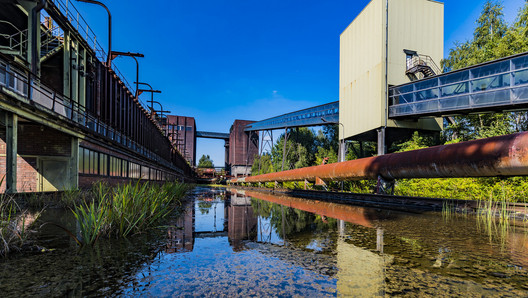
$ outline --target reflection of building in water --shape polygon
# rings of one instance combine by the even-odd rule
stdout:
[[[170,227],[168,228],[166,250],[164,250],[168,253],[183,252],[192,251],[194,244],[194,239],[193,235],[194,231],[194,202],[190,200],[186,202],[185,209],[182,215],[177,218],[177,219],[170,223]]]
[[[387,264],[391,262],[391,257],[387,255],[380,255],[363,248],[358,247],[352,244],[345,242],[342,238],[338,240],[337,249],[337,265],[338,269],[337,276],[337,288],[339,296],[360,296],[369,297],[384,296],[385,282],[385,277],[384,270]]]
[[[243,249],[242,240],[257,240],[257,228],[258,218],[254,213],[250,198],[240,194],[231,193],[230,198],[230,203],[226,207],[226,213],[228,221],[228,235],[229,241],[235,251]]]

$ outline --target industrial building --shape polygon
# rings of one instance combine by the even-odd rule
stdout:
[[[378,141],[378,152],[382,155],[385,151],[385,137],[388,143],[416,130],[437,131],[442,130],[442,118],[434,118],[403,120],[388,119],[388,94],[390,86],[403,84],[415,79],[438,74],[439,70],[435,66],[443,57],[443,48],[444,6],[441,2],[429,0],[372,0],[345,30],[340,37],[339,106],[339,120],[343,125],[339,135],[348,140]]]

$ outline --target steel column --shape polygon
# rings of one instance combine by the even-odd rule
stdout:
[[[6,134],[6,193],[17,193],[17,149],[18,127],[18,115],[10,112],[5,112]]]

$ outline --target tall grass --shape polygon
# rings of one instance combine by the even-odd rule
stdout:
[[[21,210],[12,196],[2,193],[0,196],[0,256],[5,256],[12,251],[20,251],[28,241],[33,225],[40,215],[40,212],[31,213],[26,210]],[[0,185],[2,185],[4,178],[0,178]]]
[[[96,184],[92,190],[94,200],[89,203],[85,202],[76,206],[73,212],[79,224],[81,238],[78,242],[84,244],[93,244],[101,237],[125,237],[129,235],[142,232],[156,225],[176,208],[181,205],[181,200],[190,188],[188,185],[177,183],[167,183],[161,186],[155,184],[135,182],[121,185],[113,188],[101,183]]]

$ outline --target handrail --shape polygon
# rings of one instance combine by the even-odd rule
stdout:
[[[439,68],[431,57],[427,55],[420,55],[422,54],[414,56],[409,60],[407,62],[406,72],[408,72],[412,69],[418,66],[423,66],[430,67],[433,72],[437,75],[441,74],[442,72],[440,68]]]
[[[8,62],[0,58],[0,90],[9,91],[17,97],[22,97],[26,101],[53,115],[62,119],[68,120],[100,136],[118,143],[169,168],[174,170],[178,169],[170,162],[170,154],[165,159],[153,152],[101,121],[96,117],[88,112],[84,106],[74,101],[62,94],[42,84],[36,76],[31,76],[34,81],[29,81],[29,76]]]

